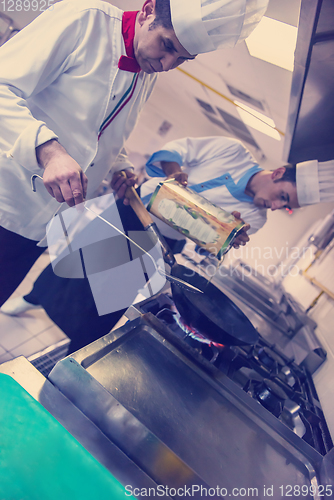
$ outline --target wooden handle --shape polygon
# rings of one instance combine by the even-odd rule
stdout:
[[[149,213],[146,209],[138,194],[134,188],[132,187],[128,187],[126,191],[126,197],[129,199],[130,205],[133,209],[141,222],[145,228],[151,224],[153,223],[153,221]]]
[[[143,226],[145,230],[149,227],[149,229],[154,235],[161,246],[164,261],[172,267],[176,263],[175,258],[172,252],[167,243],[149,214],[135,189],[132,187],[128,187],[125,193],[125,195],[129,200],[130,205],[138,217]],[[123,171],[120,175],[124,176],[126,175]]]
[[[125,196],[129,199],[130,205],[133,209],[141,222],[145,228],[154,222],[153,221],[150,215],[146,209],[144,205],[134,187],[128,187],[126,191]],[[122,171],[121,173],[123,177],[126,177],[126,173]]]

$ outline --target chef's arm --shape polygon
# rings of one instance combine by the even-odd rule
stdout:
[[[24,98],[24,92],[10,85],[0,84],[0,107],[1,111],[0,128],[1,139],[0,146],[7,155],[13,158],[26,169],[34,173],[41,174],[41,168],[47,169],[43,175],[44,184],[50,195],[54,197],[58,202],[67,202],[69,207],[82,202],[86,191],[87,179],[76,161],[68,155],[64,148],[58,143],[56,134],[47,127],[45,123],[33,117]],[[69,191],[73,186],[74,191],[71,196]],[[68,174],[68,182],[64,179]]]
[[[0,80],[0,149],[9,157],[13,158],[21,165],[30,172],[40,174],[40,167],[37,161],[35,147],[52,139],[57,139],[57,134],[50,130],[43,121],[38,120],[33,117],[28,107],[22,91],[10,85],[1,84]],[[0,61],[2,61],[0,53]]]
[[[41,145],[36,148],[36,155],[39,165],[44,169],[43,180],[45,186],[50,195],[56,199],[60,203],[65,202],[71,207],[83,202],[86,195],[88,179],[77,162],[70,156],[57,140],[53,139]]]
[[[36,120],[30,111],[27,99],[49,88],[53,82],[74,65],[88,30],[94,28],[90,22],[90,11],[83,11],[79,15],[76,11],[76,3],[60,2],[50,11],[43,13],[17,35],[0,48],[1,71],[0,80],[0,148],[9,156],[13,158],[24,168],[38,174],[44,169],[43,178],[47,191],[59,202],[67,202],[70,207],[83,201],[86,193],[87,179],[78,164],[57,141],[58,137],[43,121]]]
[[[180,175],[182,171],[180,167],[184,164],[182,154],[178,151],[171,149],[162,149],[152,154],[148,160],[146,164],[146,171],[150,177],[170,177],[175,176],[181,179],[181,183],[187,180],[187,175],[182,176]],[[175,143],[168,143],[172,145]]]

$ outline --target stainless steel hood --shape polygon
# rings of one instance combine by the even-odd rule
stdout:
[[[295,64],[292,82],[288,121],[284,149],[284,159],[291,163],[295,163],[315,159],[322,161],[334,159],[334,20],[334,4],[332,0],[302,0],[295,58]]]

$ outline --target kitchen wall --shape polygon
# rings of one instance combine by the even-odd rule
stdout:
[[[327,352],[327,359],[323,366],[319,368],[314,377],[314,380],[321,404],[329,426],[333,441],[334,439],[334,327],[334,301],[325,295],[319,299],[316,306],[310,311],[309,315],[318,323],[317,334]]]
[[[325,204],[293,210],[291,215],[288,211],[282,210],[272,212],[268,210],[268,223],[256,234],[251,236],[251,241],[246,247],[232,253],[230,257],[232,259],[238,257],[243,259],[250,265],[264,274],[272,275],[277,280],[281,274],[281,268],[280,263],[297,251],[295,248],[298,243],[307,233],[310,227],[318,221],[321,221],[334,207],[334,203]]]
[[[327,360],[317,371],[313,377],[323,410],[333,438],[334,440],[334,333],[334,300],[325,293],[318,298],[321,291],[320,288],[312,284],[302,275],[294,273],[294,275],[288,276],[283,282],[287,291],[298,298],[305,308],[311,307],[308,314],[312,318],[317,322],[318,326],[316,330],[317,335],[327,353]],[[333,252],[332,250],[322,263],[322,272],[313,271],[313,265],[308,269],[307,274],[314,276],[322,284],[326,284],[326,278],[323,274],[324,270],[328,269],[328,275],[333,274],[334,264]],[[297,265],[301,271],[306,270],[312,261],[312,257],[306,255]],[[312,302],[317,299],[315,306]]]

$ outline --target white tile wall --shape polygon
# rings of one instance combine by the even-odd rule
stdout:
[[[334,301],[326,297],[322,297],[319,302],[310,315],[318,323],[317,334],[324,347],[327,352],[327,358],[324,364],[318,369],[313,378],[319,397],[333,440],[334,440]]]
[[[326,419],[331,435],[334,441],[334,301],[326,295],[322,295],[314,307],[310,310],[309,315],[317,322],[318,326],[316,330],[317,335],[324,348],[327,352],[327,358],[325,362],[317,371],[313,377],[316,388]],[[304,277],[300,276],[284,282],[285,288],[294,296],[306,307],[310,306],[313,299],[320,294],[320,289],[310,284]]]

